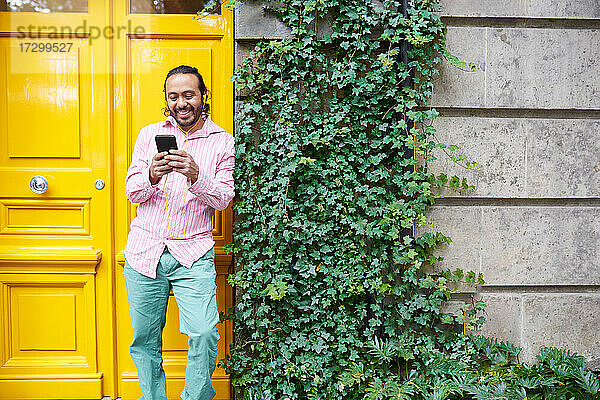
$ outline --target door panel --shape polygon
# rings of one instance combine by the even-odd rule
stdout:
[[[115,147],[119,156],[115,161],[115,221],[125,221],[115,226],[116,260],[121,269],[117,276],[118,371],[119,393],[123,400],[136,399],[141,395],[137,381],[136,369],[130,357],[131,329],[125,287],[122,275],[123,255],[130,223],[135,215],[136,207],[130,204],[125,197],[124,181],[136,138],[141,128],[148,124],[164,120],[163,108],[165,104],[163,87],[166,74],[172,68],[182,64],[198,67],[211,94],[209,101],[212,120],[231,133],[233,128],[233,86],[230,80],[233,70],[233,60],[232,11],[223,9],[223,15],[205,17],[194,21],[193,15],[151,14],[130,13],[129,3],[118,3],[115,8],[115,19],[119,24],[130,27],[127,35],[115,41],[115,97],[117,101],[115,109]],[[179,332],[178,309],[171,293],[167,310],[167,320],[163,337],[163,352],[164,366],[167,378],[167,394],[169,399],[178,399],[184,383],[187,348],[187,337]],[[217,275],[217,302],[219,311],[223,312],[232,306],[232,290],[228,285],[226,279],[232,264],[232,257],[223,253],[222,246],[231,241],[231,209],[222,212],[216,211],[213,219]],[[213,376],[213,384],[217,392],[217,399],[229,399],[231,393],[229,377],[218,367]],[[232,339],[231,322],[218,325],[220,336],[218,359],[224,358]]]
[[[112,310],[113,306],[112,264],[110,144],[111,140],[109,83],[106,72],[110,66],[108,42],[101,37],[90,41],[90,32],[51,34],[56,26],[104,26],[107,15],[101,1],[91,0],[84,4],[89,13],[0,12],[0,182],[0,308],[2,328],[0,332],[0,399],[47,398],[99,398],[105,395],[113,396],[115,360]],[[37,175],[43,176],[49,186],[43,194],[36,194],[30,188],[30,180]],[[100,191],[93,186],[96,179],[103,179],[107,186]],[[34,33],[23,34],[23,28],[32,25]]]
[[[132,125],[139,128],[165,118],[161,111],[165,104],[163,91],[164,77],[171,68],[181,64],[196,65],[200,59],[202,63],[197,65],[198,69],[208,88],[212,87],[211,70],[211,53],[210,44],[205,41],[194,40],[150,39],[131,39],[130,43],[132,82],[131,95],[129,99],[132,109],[131,115]]]
[[[3,305],[10,311],[4,317],[10,343],[4,350],[3,367],[10,367],[12,375],[28,375],[33,370],[46,370],[54,374],[80,372],[94,375],[96,362],[94,280],[91,276],[79,277],[68,276],[10,274],[2,276]]]
[[[3,331],[0,354],[1,369],[0,397],[7,399],[34,398],[100,398],[102,394],[102,376],[97,367],[96,313],[94,275],[54,273],[49,275],[45,267],[44,272],[5,274],[0,274],[0,285]]]
[[[75,235],[90,236],[90,213],[89,200],[46,200],[48,201],[12,199],[13,200],[0,200],[0,234],[25,235],[47,235],[70,236]]]
[[[89,70],[89,66],[80,65],[80,60],[86,61],[89,57],[84,46],[81,39],[75,41],[57,40],[50,40],[27,42],[17,39],[3,39],[1,43],[3,55],[9,62],[1,62],[4,67],[2,73],[5,83],[2,91],[8,111],[9,117],[3,127],[3,133],[8,138],[8,158],[44,158],[51,157],[80,158],[80,126],[79,111],[81,107],[78,90],[82,89],[84,95],[89,92],[89,87],[80,87],[78,79],[82,71]],[[31,52],[26,50],[39,49],[33,45],[53,46],[66,52],[44,53]],[[61,127],[51,136],[47,134],[48,126]],[[14,132],[27,133],[15,136]],[[87,86],[88,81],[81,82]]]

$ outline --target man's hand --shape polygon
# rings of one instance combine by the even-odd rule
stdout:
[[[182,150],[170,150],[169,154],[165,156],[165,159],[168,160],[168,166],[174,171],[182,174],[187,177],[191,184],[195,183],[198,177],[199,168],[190,154]]]
[[[155,155],[152,159],[149,170],[149,178],[152,185],[154,185],[158,183],[161,177],[167,174],[172,171],[172,167],[168,165],[169,161],[165,157],[169,152],[160,152]]]

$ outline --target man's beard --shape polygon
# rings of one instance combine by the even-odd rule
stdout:
[[[194,118],[191,120],[188,119],[184,120],[179,117],[179,113],[172,110],[170,110],[171,115],[172,115],[180,126],[186,127],[194,125],[198,120],[201,116],[201,112],[197,109],[190,106],[191,107],[177,110],[175,110],[180,112],[190,109],[189,110],[191,114]]]

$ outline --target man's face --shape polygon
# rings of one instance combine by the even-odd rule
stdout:
[[[175,74],[168,78],[166,82],[166,95],[167,105],[172,115],[179,125],[187,127],[195,124],[201,116],[202,110],[202,94],[199,88],[199,82],[196,76],[191,74]]]

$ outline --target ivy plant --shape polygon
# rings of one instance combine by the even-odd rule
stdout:
[[[496,343],[484,343],[471,334],[481,325],[481,301],[467,302],[459,312],[450,313],[443,308],[459,283],[480,284],[483,280],[470,271],[439,269],[435,249],[452,241],[441,233],[414,228],[425,225],[427,208],[435,202],[442,184],[469,190],[470,185],[460,177],[433,174],[428,167],[437,148],[449,153],[455,162],[464,162],[464,157],[452,154],[456,147],[436,142],[431,122],[438,113],[428,106],[434,77],[444,59],[464,69],[474,68],[448,55],[445,46],[445,29],[434,0],[416,0],[410,9],[402,10],[402,0],[282,0],[270,8],[290,29],[291,38],[259,41],[232,78],[244,100],[237,114],[236,144],[234,244],[229,249],[235,253],[236,271],[228,280],[237,290],[236,308],[226,317],[234,320],[234,340],[228,358],[220,362],[232,378],[238,397],[244,400],[459,398],[485,398],[476,390],[486,383],[478,372],[499,369],[516,374],[511,361],[515,351]],[[504,390],[498,378],[481,391],[495,393]],[[593,390],[593,380],[582,372],[573,381],[587,381]],[[408,62],[402,62],[402,49],[408,48]]]

